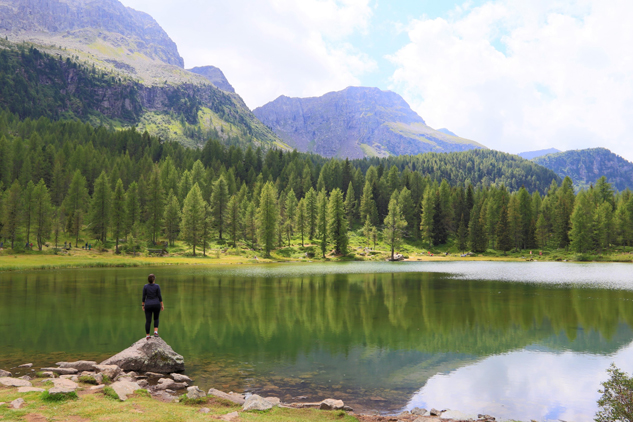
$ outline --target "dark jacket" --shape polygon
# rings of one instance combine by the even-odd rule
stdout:
[[[158,284],[146,284],[143,289],[143,298],[142,300],[145,304],[145,306],[160,305],[163,300],[162,297],[160,287]]]

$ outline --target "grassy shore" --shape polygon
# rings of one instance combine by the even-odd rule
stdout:
[[[241,407],[219,399],[208,398],[207,402],[194,405],[188,405],[181,403],[167,403],[149,397],[145,390],[136,393],[124,402],[107,397],[103,392],[91,392],[87,389],[88,385],[83,385],[84,389],[78,393],[79,399],[57,402],[47,402],[39,392],[17,394],[17,388],[0,388],[0,402],[8,403],[20,397],[26,401],[22,409],[17,410],[11,409],[6,405],[0,406],[0,421],[30,421],[34,422],[55,421],[73,421],[77,422],[92,421],[129,421],[168,422],[179,421],[209,421],[214,416],[218,417],[236,411],[240,411]],[[341,421],[349,422],[358,420],[342,411],[321,411],[313,409],[300,409],[275,408],[265,412],[240,412],[239,420],[268,422],[301,421]],[[199,413],[204,406],[212,411],[207,414]],[[40,387],[37,381],[33,381],[35,387]]]
[[[195,257],[191,248],[181,242],[167,248],[168,254],[164,256],[153,256],[147,252],[147,244],[142,248],[142,252],[134,254],[126,253],[117,254],[113,253],[114,245],[108,243],[101,250],[76,248],[60,251],[52,247],[44,247],[42,251],[0,250],[0,271],[43,270],[71,268],[108,267],[135,267],[177,265],[229,265],[258,264],[276,262],[326,262],[349,261],[384,261],[390,257],[390,247],[382,241],[368,245],[365,238],[352,232],[349,244],[349,254],[345,256],[337,256],[327,253],[323,259],[320,246],[306,241],[302,247],[299,239],[293,239],[290,245],[274,250],[269,258],[262,258],[263,252],[252,248],[244,243],[239,243],[236,249],[226,242],[212,243],[206,251],[206,257],[199,248]],[[562,249],[527,250],[504,253],[493,250],[466,256],[453,245],[443,245],[439,247],[429,247],[418,241],[405,241],[395,250],[409,261],[522,261],[528,260],[570,262],[633,262],[633,248],[629,247],[616,248],[600,253],[580,254]]]

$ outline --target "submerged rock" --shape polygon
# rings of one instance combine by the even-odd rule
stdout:
[[[116,365],[126,371],[148,371],[165,374],[174,372],[185,371],[184,358],[178,354],[161,338],[153,338],[147,339],[143,338],[132,345],[132,346],[104,361],[100,365]]]

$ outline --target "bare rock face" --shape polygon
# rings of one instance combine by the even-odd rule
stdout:
[[[145,372],[149,371],[166,374],[174,372],[185,371],[184,358],[178,354],[161,338],[151,338],[147,340],[144,338],[135,343],[129,348],[121,352],[101,363],[101,365],[116,365],[126,371],[141,371]]]
[[[228,92],[234,93],[235,91],[227,79],[224,74],[219,68],[212,66],[204,66],[200,67],[195,67],[191,69],[188,69],[188,71],[205,77],[207,79],[215,86],[219,89]]]

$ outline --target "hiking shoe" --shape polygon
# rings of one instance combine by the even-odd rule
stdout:
[[[158,339],[159,335],[158,333],[154,333],[154,337],[157,337]]]

